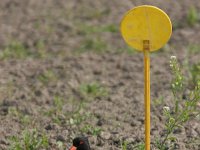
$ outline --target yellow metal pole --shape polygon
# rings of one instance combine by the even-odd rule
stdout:
[[[144,88],[145,94],[144,92],[145,106],[145,150],[150,150],[150,59],[149,55],[150,45],[150,41],[148,40],[144,40],[143,42],[144,58]]]

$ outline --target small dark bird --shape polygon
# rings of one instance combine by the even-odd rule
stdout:
[[[77,138],[73,139],[73,146],[68,150],[91,150],[88,139],[85,137],[75,137]]]

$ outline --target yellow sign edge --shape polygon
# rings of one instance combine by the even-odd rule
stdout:
[[[168,40],[167,39],[166,43],[169,41],[172,34],[173,29],[171,20],[170,19],[166,12],[165,12],[161,9],[155,6],[151,5],[139,5],[141,6],[137,6],[127,11],[123,16],[120,23],[120,32],[122,33],[122,23],[124,19],[128,14],[132,12],[132,10],[142,7],[149,7],[157,9],[162,12],[163,12],[163,13],[167,18],[171,26],[170,27],[170,32]],[[161,48],[154,50],[150,50],[150,52],[153,52],[158,50]],[[127,43],[123,35],[123,34],[121,34],[125,42]],[[141,52],[143,52],[143,50],[134,49]],[[128,45],[131,47],[129,44]],[[132,48],[134,48],[133,46]]]

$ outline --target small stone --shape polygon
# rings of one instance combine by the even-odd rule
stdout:
[[[0,144],[7,145],[8,143],[5,139],[1,139],[0,142]]]
[[[92,145],[96,145],[97,141],[97,137],[96,136],[92,136],[88,138],[90,144]]]
[[[40,97],[42,94],[40,90],[36,90],[35,93],[36,96]]]
[[[97,123],[98,126],[102,126],[103,124],[103,120],[101,119],[99,119]]]
[[[24,95],[23,93],[21,96],[21,99],[25,99],[26,97],[25,93]]]
[[[193,129],[192,128],[191,135],[193,137],[198,137],[198,133]]]
[[[63,136],[62,135],[58,135],[56,138],[56,141],[59,141],[64,142],[65,140]]]
[[[45,125],[45,129],[48,130],[52,130],[53,128],[54,127],[50,124],[49,123],[46,127]]]
[[[8,107],[7,106],[3,106],[1,107],[0,108],[0,115],[7,115],[8,113]]]
[[[133,120],[134,121],[131,121],[130,125],[133,127],[141,125],[141,123],[137,121]]]
[[[97,69],[92,72],[96,75],[98,75],[102,74],[102,71]]]
[[[112,135],[108,132],[101,132],[100,136],[102,136],[100,137],[106,140],[109,140],[111,136]]]
[[[119,134],[115,134],[117,135],[113,135],[112,138],[113,143],[118,144],[120,143],[120,138]]]
[[[182,129],[180,128],[176,128],[178,129],[175,129],[173,133],[176,134],[180,134],[182,131]]]
[[[131,137],[127,137],[129,138],[126,138],[126,142],[130,143],[134,143],[135,141],[135,139]]]
[[[136,119],[143,124],[144,124],[144,120],[145,119],[141,118]]]

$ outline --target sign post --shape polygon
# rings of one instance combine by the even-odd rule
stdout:
[[[172,32],[172,27],[171,22],[169,18],[165,12],[158,8],[153,6],[147,5],[143,5],[134,8],[128,11],[123,18],[121,22],[121,33],[126,43],[137,50],[143,52],[144,56],[144,88],[145,122],[145,150],[150,150],[150,52],[155,51],[159,49],[166,44],[170,37]]]
[[[145,107],[145,140],[146,150],[150,150],[150,65],[149,48],[149,40],[145,40],[143,41],[144,53],[144,91]]]

